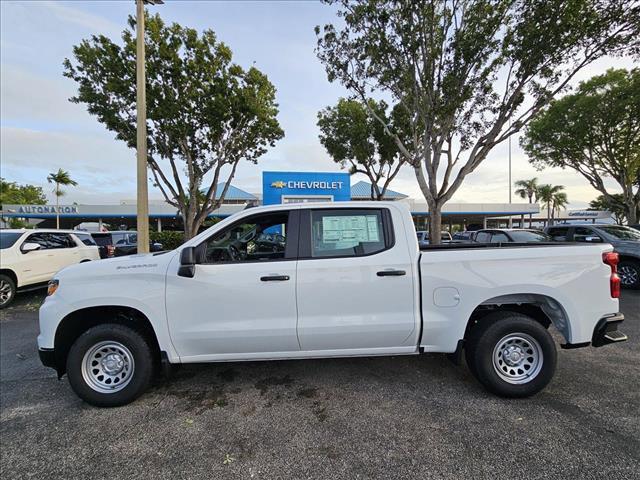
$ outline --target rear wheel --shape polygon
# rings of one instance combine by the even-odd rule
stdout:
[[[557,361],[557,354],[555,344],[549,332],[539,323],[530,317],[514,312],[496,312],[481,319],[471,332],[468,340],[467,361],[473,374],[487,390],[504,397],[528,397],[542,390],[550,381],[554,375]]]
[[[636,262],[632,260],[622,259],[618,265],[618,273],[620,277],[621,281],[621,286],[627,288],[640,289],[640,262]]]
[[[0,273],[0,309],[8,307],[13,301],[15,297],[16,291],[16,285],[12,278],[6,275]]]
[[[78,396],[88,403],[102,407],[110,407],[124,405],[133,401],[147,389],[153,373],[153,359],[151,350],[145,338],[131,328],[117,324],[103,324],[92,328],[81,335],[71,347],[67,360],[67,373],[71,387]]]

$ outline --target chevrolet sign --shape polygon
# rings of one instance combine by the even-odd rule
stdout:
[[[286,182],[282,181],[276,181],[271,183],[271,187],[282,189],[280,188],[299,189],[307,190],[310,189],[319,189],[332,190],[341,189],[344,183],[345,182],[339,181],[290,181]]]

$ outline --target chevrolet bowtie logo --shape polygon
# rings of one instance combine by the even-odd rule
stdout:
[[[283,188],[286,186],[286,182],[282,181],[276,181],[271,183],[271,187],[278,188]]]

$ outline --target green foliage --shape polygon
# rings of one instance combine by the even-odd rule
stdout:
[[[538,178],[534,176],[534,178],[516,181],[514,186],[518,187],[515,191],[516,195],[523,199],[528,199],[529,203],[533,203],[533,199],[536,198],[537,191],[538,187]]]
[[[71,178],[69,172],[59,168],[58,172],[53,172],[48,175],[47,180],[50,183],[55,183],[54,193],[57,197],[65,196],[65,192],[59,186],[76,186],[79,184]]]
[[[46,198],[42,188],[30,184],[20,185],[15,182],[10,182],[0,177],[0,205],[13,204],[33,204],[42,205],[46,204]]]
[[[606,178],[613,178],[622,190],[623,202],[633,224],[637,221],[636,211],[640,208],[640,68],[629,71],[610,69],[606,74],[594,77],[580,84],[576,92],[551,103],[528,127],[522,144],[532,163],[539,169],[550,167],[570,168],[578,172],[589,181],[590,185],[607,197],[609,202],[614,203],[612,195],[605,182]]]
[[[159,16],[146,16],[146,83],[148,142],[148,162],[155,184],[161,191],[168,203],[180,209],[185,220],[185,232],[189,238],[196,233],[200,225],[222,202],[239,161],[243,159],[254,163],[284,134],[276,118],[278,111],[275,96],[276,89],[264,74],[253,66],[246,70],[232,62],[232,52],[228,46],[218,41],[214,32],[206,29],[200,36],[197,31],[177,24],[166,25]],[[79,93],[70,101],[86,104],[88,111],[131,148],[136,146],[136,55],[135,20],[129,17],[129,29],[122,33],[122,46],[103,36],[93,36],[73,48],[74,61],[64,60],[64,75],[76,81]],[[189,201],[197,198],[206,175],[209,181],[202,201]],[[216,187],[222,181],[225,185],[223,192],[217,192]]]
[[[185,240],[185,236],[183,232],[175,231],[164,231],[160,232],[154,231],[150,231],[150,240],[153,242],[157,242],[162,244],[165,250],[172,250],[178,247],[183,244]]]
[[[590,202],[590,209],[595,210],[607,211],[611,212],[617,224],[623,224],[626,219],[628,221],[626,213],[626,207],[624,203],[624,199],[622,194],[616,193],[618,194],[612,194],[607,197],[600,195],[594,200]],[[638,207],[636,211],[636,218],[640,218],[640,207]]]
[[[538,186],[536,196],[536,201],[543,203],[546,207],[547,211],[547,224],[552,219],[557,208],[562,208],[568,204],[568,199],[565,193],[561,191],[566,187],[558,185],[543,184]]]
[[[318,126],[320,130],[320,140],[333,160],[344,168],[348,166],[351,174],[359,173],[366,174],[372,185],[371,199],[382,200],[390,183],[395,177],[406,160],[401,154],[392,137],[385,132],[383,124],[368,113],[369,108],[386,124],[393,125],[394,130],[401,130],[397,125],[407,120],[401,117],[403,110],[397,107],[387,113],[388,105],[383,101],[367,100],[368,108],[359,101],[341,98],[335,106],[326,108],[318,113]]]
[[[340,26],[315,27],[318,38],[318,56],[325,67],[330,81],[338,81],[361,100],[380,94],[392,98],[404,108],[410,126],[406,139],[370,109],[370,113],[384,124],[408,162],[413,165],[420,188],[429,206],[431,238],[438,242],[442,207],[455,193],[468,175],[477,169],[494,147],[522,129],[534,115],[568,84],[578,71],[604,55],[613,55],[637,48],[640,42],[640,6],[633,2],[620,0],[419,0],[401,2],[389,0],[324,0],[338,7]]]

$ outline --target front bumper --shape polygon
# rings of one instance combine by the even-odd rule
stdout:
[[[627,335],[619,331],[618,330],[618,325],[624,321],[624,315],[620,313],[601,318],[594,329],[591,345],[594,347],[600,347],[608,344],[622,342],[628,339]]]
[[[55,351],[52,349],[39,349],[38,351],[41,362],[44,366],[56,369],[57,371]]]

